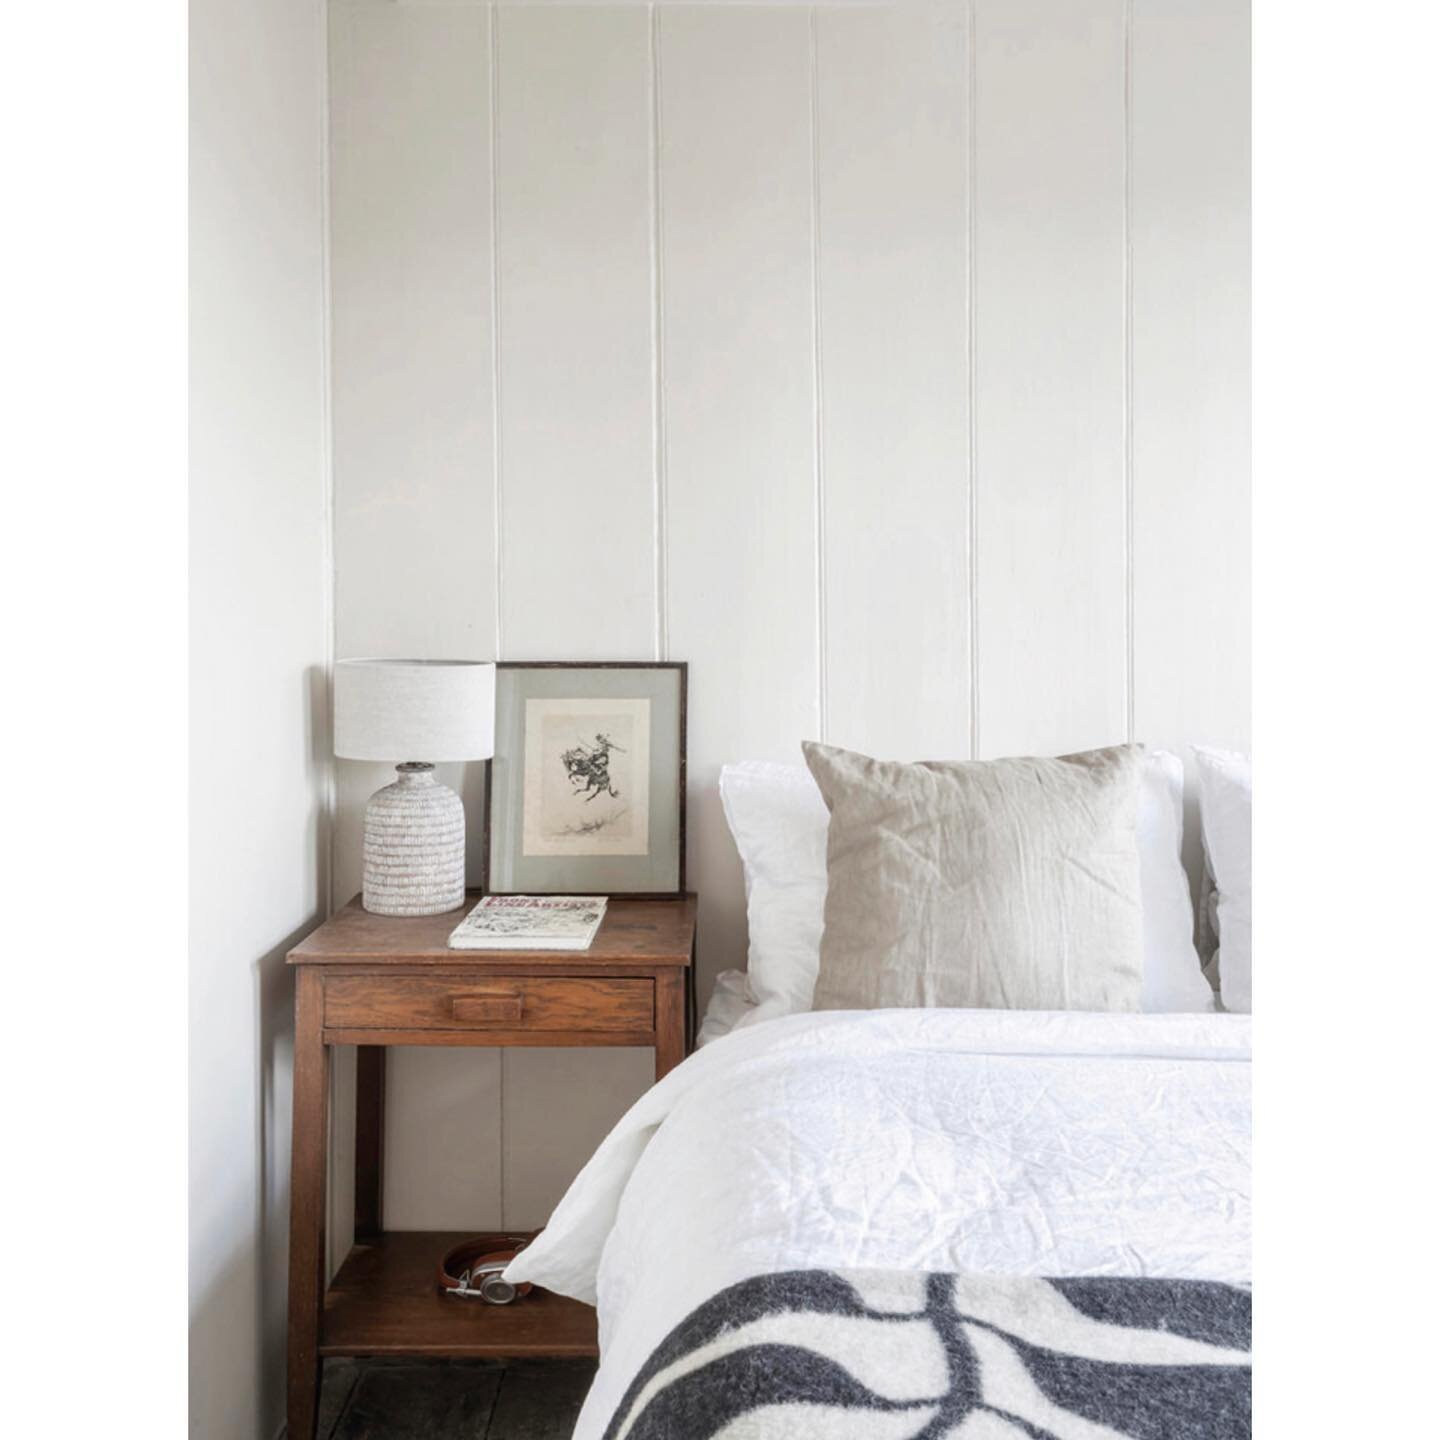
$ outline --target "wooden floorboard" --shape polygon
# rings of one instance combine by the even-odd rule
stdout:
[[[344,1358],[325,1361],[318,1440],[496,1440],[568,1440],[595,1371],[595,1361],[546,1359],[509,1361],[392,1359],[362,1360]]]
[[[595,1372],[595,1363],[590,1361],[537,1360],[512,1363],[506,1366],[486,1440],[568,1440]]]
[[[321,1392],[317,1430],[317,1440],[333,1440],[335,1427],[348,1403],[358,1379],[361,1366],[360,1362],[347,1358],[325,1363]]]

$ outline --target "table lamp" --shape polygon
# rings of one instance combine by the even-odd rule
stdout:
[[[459,795],[433,778],[434,763],[486,759],[493,755],[495,703],[495,666],[486,662],[388,659],[347,659],[336,662],[334,680],[334,752],[340,758],[397,762],[398,780],[372,794],[364,814],[363,903],[365,910],[382,915],[413,916],[442,913],[464,904],[465,816]]]

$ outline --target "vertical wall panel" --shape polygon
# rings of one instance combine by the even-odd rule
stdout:
[[[501,405],[502,639],[508,658],[652,658],[654,634],[650,35],[644,8],[544,7],[497,10],[497,152]]]
[[[389,1049],[387,1058],[384,1193],[384,1223],[392,1229],[459,1230],[502,1224],[501,1175],[494,1159],[500,1140],[501,1050],[414,1047]]]
[[[366,1],[332,5],[332,242],[336,607],[337,651],[488,657],[493,644],[490,228],[487,17],[468,7],[407,7]]]
[[[494,634],[488,43],[485,11],[466,7],[414,7],[364,0],[331,4],[331,280],[337,654],[490,657]],[[483,1156],[499,1139],[499,1053],[401,1051],[391,1053],[390,1132],[405,1160],[389,1167],[388,1224],[418,1228],[499,1222],[499,1174]],[[369,793],[392,777],[385,767],[340,761],[334,871],[335,901],[342,904],[359,889],[363,809]],[[342,1257],[350,1226],[351,1134],[348,1068],[338,1066],[333,1227]],[[472,855],[477,847],[481,766],[443,766],[439,778],[462,791],[467,801]],[[435,1164],[423,1166],[403,1144],[407,1137],[424,1143]]]
[[[506,656],[516,658],[653,658],[655,629],[650,23],[644,8],[504,7],[497,11],[497,132],[502,500],[502,639]],[[654,1078],[649,1050],[521,1049],[504,1054],[504,1224],[541,1226],[594,1145]],[[556,1115],[563,1115],[561,1145],[536,1144],[536,1136],[556,1135]]]
[[[1132,48],[1133,419],[1135,576],[1135,712],[1138,739],[1171,747],[1205,741],[1248,748],[1250,706],[1249,5],[1240,0],[1135,0]]]
[[[1124,0],[976,0],[976,372],[979,742],[981,756],[1057,751],[1113,743],[1126,737],[1126,524],[1124,442]]]
[[[664,289],[662,329],[669,528],[669,611],[672,654],[690,661],[689,875],[701,898],[702,996],[717,969],[745,961],[744,910],[738,862],[720,809],[716,781],[721,762],[744,758],[799,759],[798,742],[818,730],[817,589],[814,518],[815,413],[808,15],[801,9],[696,9],[659,10],[661,248]]]
[[[965,758],[969,747],[968,452],[966,189],[968,161],[965,9],[958,6],[893,11],[865,9],[817,11],[819,261],[828,733],[835,743],[894,758]]]
[[[651,1049],[600,1048],[594,1049],[517,1049],[504,1052],[503,1136],[504,1226],[519,1228],[541,1228],[591,1154],[633,1103],[654,1083],[654,1053]]]

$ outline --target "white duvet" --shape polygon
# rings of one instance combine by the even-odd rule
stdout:
[[[1248,1282],[1250,1275],[1250,1024],[1248,1016],[1099,1014],[929,1010],[804,1014],[741,1029],[696,1053],[631,1108],[572,1185],[540,1238],[513,1262],[506,1274],[598,1304],[602,1363],[574,1437],[599,1437],[632,1376],[674,1325],[719,1288],[755,1274],[801,1268],[862,1267],[1052,1275],[1152,1275]]]

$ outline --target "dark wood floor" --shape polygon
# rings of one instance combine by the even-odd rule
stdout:
[[[549,1360],[499,1362],[479,1361],[336,1360],[326,1361],[317,1440],[568,1440],[595,1371],[595,1361]]]

